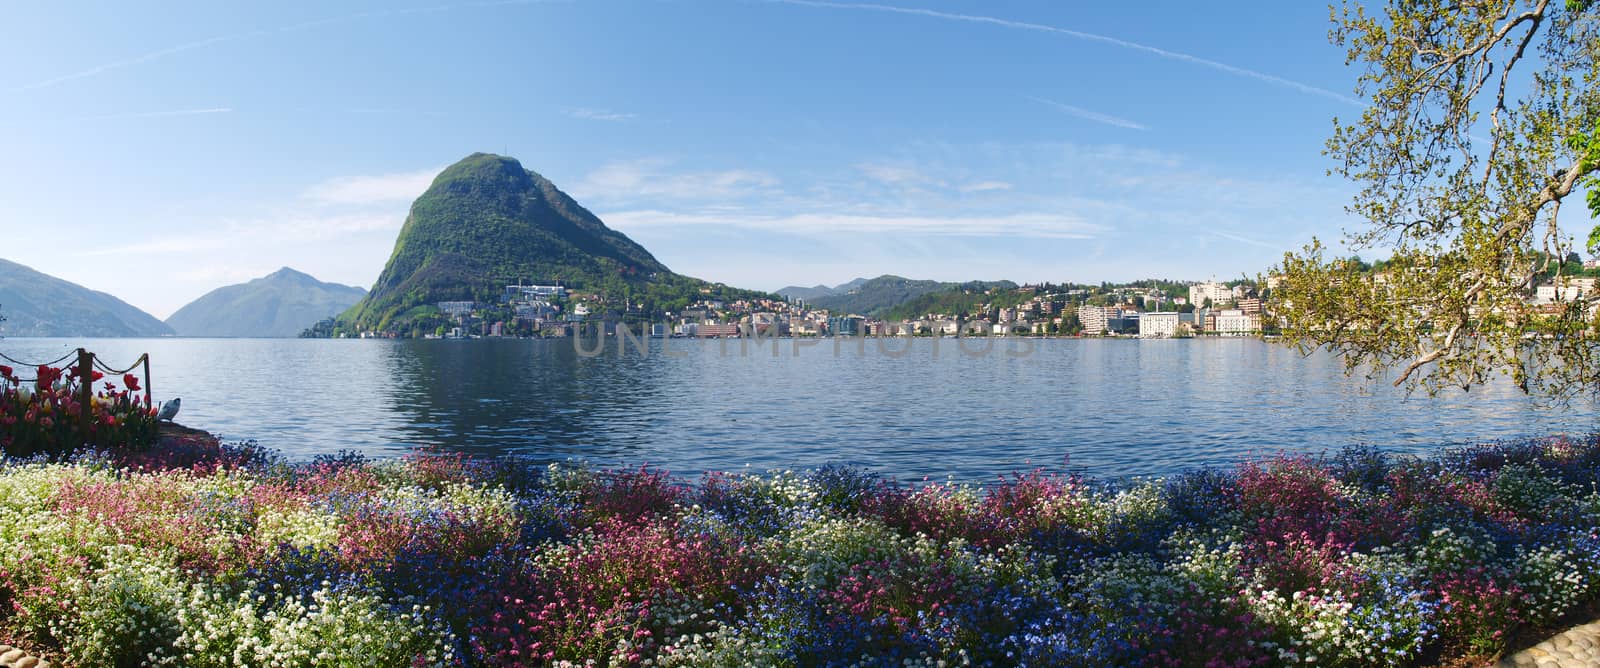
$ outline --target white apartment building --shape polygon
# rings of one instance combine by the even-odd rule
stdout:
[[[1230,301],[1234,298],[1233,291],[1225,285],[1212,281],[1203,282],[1189,287],[1189,301],[1198,307],[1204,305],[1206,300],[1210,299],[1213,305],[1218,305]]]
[[[508,302],[523,300],[548,300],[554,297],[565,296],[566,291],[563,286],[555,285],[526,285],[519,283],[505,286],[504,300]]]
[[[1144,338],[1169,338],[1176,335],[1179,321],[1179,312],[1145,312],[1139,320],[1139,337]]]
[[[1564,280],[1562,285],[1549,284],[1537,286],[1535,290],[1535,304],[1544,304],[1558,301],[1575,301],[1587,295],[1593,296],[1598,279],[1590,278],[1570,278]]]
[[[1106,330],[1108,312],[1120,310],[1111,307],[1083,306],[1078,309],[1078,315],[1084,334],[1103,334]]]
[[[1253,335],[1261,331],[1261,318],[1259,314],[1248,314],[1238,308],[1219,311],[1216,317],[1216,332],[1223,336],[1244,336]]]

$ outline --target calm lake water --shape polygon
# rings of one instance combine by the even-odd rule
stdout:
[[[515,453],[549,461],[580,459],[603,465],[648,463],[690,476],[708,470],[803,468],[835,461],[856,463],[907,481],[928,477],[979,481],[1041,465],[1081,469],[1094,476],[1158,475],[1284,450],[1317,452],[1370,443],[1395,451],[1430,452],[1445,444],[1596,430],[1597,406],[1541,407],[1504,384],[1432,399],[1344,375],[1336,359],[1322,354],[1305,359],[1291,349],[1255,340],[1052,340],[999,342],[986,354],[964,354],[955,340],[871,341],[796,347],[792,340],[744,350],[737,341],[655,340],[647,355],[633,348],[618,356],[614,341],[596,358],[579,354],[571,340],[365,341],[360,340],[66,339],[0,339],[0,353],[43,362],[83,345],[119,368],[150,352],[155,399],[184,398],[179,421],[234,440],[253,439],[299,458],[351,448],[377,456],[402,454],[422,445],[475,454]],[[983,340],[971,340],[966,353],[983,353]]]

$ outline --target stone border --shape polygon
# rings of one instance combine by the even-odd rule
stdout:
[[[1495,668],[1585,668],[1600,665],[1600,620],[1586,624],[1573,627],[1530,648],[1505,657],[1495,664]]]
[[[28,654],[23,650],[8,645],[0,644],[0,668],[48,668],[51,664],[34,656]]]

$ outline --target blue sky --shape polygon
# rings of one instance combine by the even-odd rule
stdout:
[[[162,317],[211,289],[291,266],[326,280],[370,286],[386,260],[410,202],[440,168],[474,151],[506,153],[546,176],[678,272],[759,290],[890,273],[945,280],[1087,281],[1253,275],[1316,235],[1328,240],[1353,223],[1342,210],[1353,188],[1327,172],[1321,149],[1333,117],[1359,114],[1341,51],[1327,42],[1327,9],[1314,3],[1073,3],[1053,1],[898,0],[884,4],[747,0],[471,2],[391,3],[27,3],[5,8],[0,52],[0,256],[114,295]]]

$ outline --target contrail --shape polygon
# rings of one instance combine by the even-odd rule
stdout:
[[[1363,102],[1334,91],[1285,78],[1192,55],[1113,37],[1043,24],[1018,21],[989,16],[962,14],[926,9],[879,4],[835,2],[827,0],[760,0],[764,2],[824,8],[892,13],[982,24],[1062,35],[1078,39],[1108,44],[1202,66],[1358,106],[1364,106]]]
[[[1281,249],[1281,246],[1220,231],[1212,230],[1210,234],[1229,240],[1271,249]]]
[[[131,67],[188,51],[223,43],[281,33],[296,32],[319,27],[363,19],[446,11],[459,8],[481,8],[556,2],[562,0],[499,0],[461,3],[434,6],[372,11],[293,24],[273,29],[259,29],[207,38],[153,51],[131,58],[98,65],[81,71],[39,81],[13,88],[12,92],[23,92],[51,87],[66,82],[92,77],[111,71]]]
[[[157,111],[106,115],[87,117],[81,120],[113,120],[198,115],[229,113],[234,109],[227,107],[209,108]]]
[[[40,81],[14,88],[12,92],[23,92],[45,88],[69,81],[95,76],[110,71],[141,64],[179,53],[219,43],[266,34],[266,30],[248,32],[214,37],[153,51],[133,58],[99,65],[85,70]]]
[[[1040,97],[1026,96],[1031,100],[1054,107],[1074,116],[1101,123],[1124,128],[1138,130],[1147,130],[1147,127],[1137,122],[1110,115],[1097,112]]]

